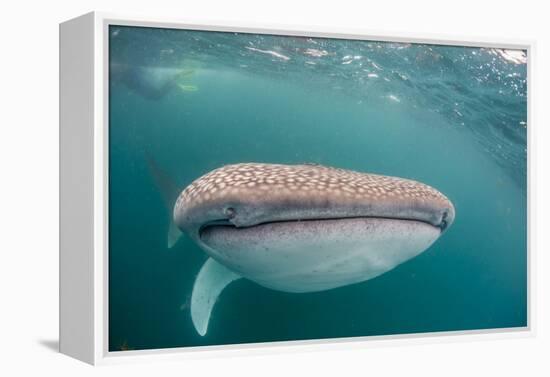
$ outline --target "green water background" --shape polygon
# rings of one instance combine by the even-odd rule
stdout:
[[[295,39],[288,38],[119,27],[111,30],[111,61],[132,66],[177,67],[179,63],[194,67],[183,83],[197,87],[198,91],[171,89],[159,98],[147,98],[141,90],[112,76],[110,89],[109,286],[109,350],[159,348],[462,330],[504,328],[527,326],[526,126],[525,65],[506,62],[491,50],[431,46],[337,41]],[[314,163],[419,180],[437,188],[452,200],[457,211],[454,225],[426,252],[379,277],[366,282],[319,293],[295,294],[273,291],[242,279],[225,288],[214,309],[206,337],[199,336],[193,327],[188,307],[193,282],[207,256],[185,235],[172,250],[165,247],[169,213],[145,161],[149,153],[182,189],[197,177],[217,167],[235,162]],[[331,53],[315,60],[302,45]],[[493,65],[474,71],[478,55]],[[417,58],[429,50],[428,56],[444,56],[425,63]],[[288,60],[242,46],[283,54]],[[468,73],[486,81],[465,81]],[[358,66],[368,58],[372,64]]]

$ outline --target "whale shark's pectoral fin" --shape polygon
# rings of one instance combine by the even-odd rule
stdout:
[[[207,332],[209,321],[213,307],[221,293],[227,285],[242,277],[233,272],[210,257],[202,267],[194,283],[191,299],[191,318],[197,332],[203,337]]]

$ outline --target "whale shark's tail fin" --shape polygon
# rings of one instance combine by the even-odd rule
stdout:
[[[222,291],[227,285],[242,277],[233,272],[210,257],[202,267],[194,283],[191,299],[191,317],[196,330],[203,337],[207,332],[208,326],[213,307]]]
[[[181,231],[178,229],[173,220],[173,208],[180,191],[173,180],[165,171],[160,168],[152,156],[148,153],[146,153],[146,157],[150,173],[153,177],[162,196],[168,213],[169,220],[169,224],[167,240],[167,244],[168,248],[172,248],[180,237]]]

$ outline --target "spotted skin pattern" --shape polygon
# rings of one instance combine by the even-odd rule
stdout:
[[[369,217],[382,217],[399,218],[424,221],[436,226],[446,225],[454,219],[454,208],[449,200],[437,190],[425,184],[411,180],[402,178],[357,172],[343,169],[311,164],[291,165],[256,163],[241,163],[222,167],[212,171],[196,180],[183,190],[177,200],[174,210],[174,218],[181,230],[188,231],[214,220],[228,220],[238,227],[254,226],[263,222],[330,218]]]

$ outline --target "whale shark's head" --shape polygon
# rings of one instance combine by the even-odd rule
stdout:
[[[428,185],[408,179],[363,173],[317,165],[287,165],[252,163],[245,163],[226,166],[215,170],[194,181],[179,195],[174,208],[174,222],[181,230],[187,233],[212,257],[239,274],[268,287],[293,292],[322,290],[369,279],[382,273],[425,250],[453,223],[455,212],[453,205],[443,194]]]

